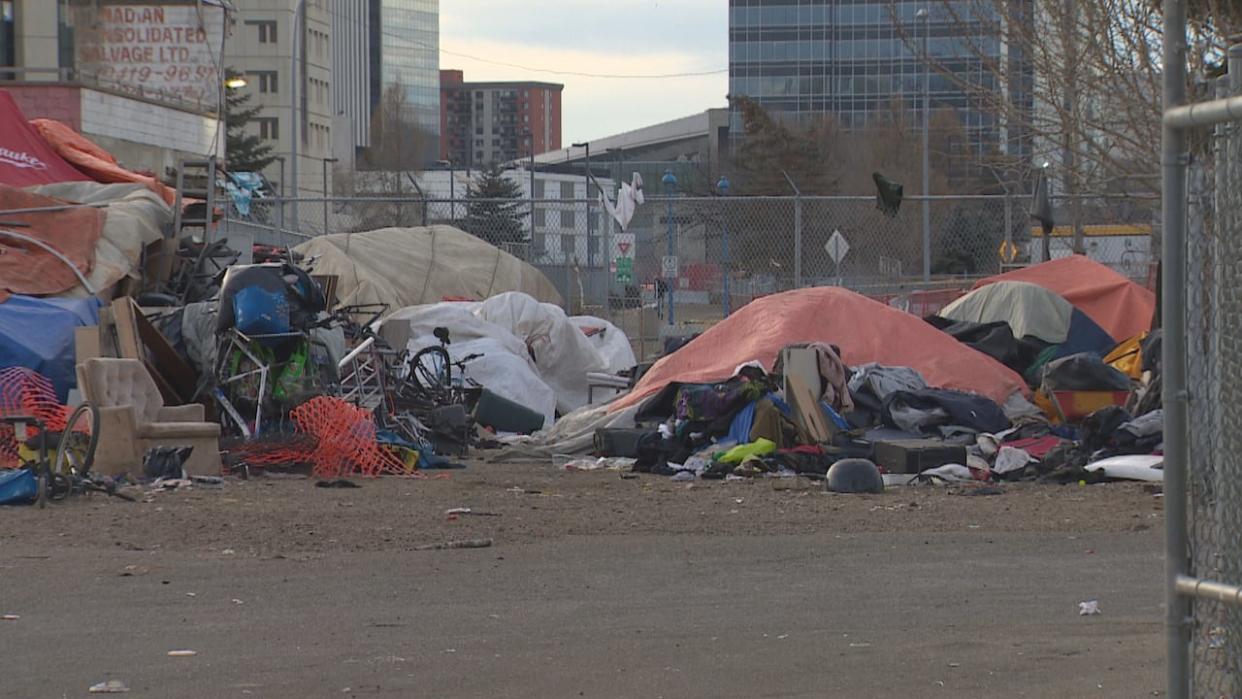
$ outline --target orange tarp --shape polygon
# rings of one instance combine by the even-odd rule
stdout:
[[[77,208],[54,212],[0,215],[0,223],[24,223],[27,227],[11,226],[9,230],[42,241],[67,257],[84,276],[88,276],[95,264],[96,247],[101,236],[106,213],[98,208]],[[58,294],[78,286],[79,279],[64,262],[32,243],[0,235],[0,295],[7,299],[8,293],[39,295]],[[0,210],[8,210],[60,206],[65,202],[12,187],[0,186]]]
[[[983,279],[975,284],[976,289],[996,281],[1018,281],[1032,283],[1057,293],[1083,312],[1114,338],[1130,338],[1150,329],[1156,302],[1154,293],[1119,274],[1110,268],[1081,255],[1073,255]]]
[[[103,183],[139,183],[147,186],[171,206],[175,205],[176,194],[174,189],[165,185],[153,176],[133,172],[120,166],[113,155],[61,122],[50,119],[33,119],[30,123],[63,159],[96,181]]]
[[[1028,392],[1020,376],[995,360],[955,340],[918,317],[839,287],[818,287],[780,293],[755,300],[673,354],[661,359],[643,377],[631,393],[612,403],[613,410],[633,405],[673,383],[709,383],[728,379],[739,365],[756,359],[770,370],[781,348],[798,342],[823,342],[837,345],[842,351],[842,358],[850,367],[872,362],[893,366],[909,366],[920,372],[930,386],[955,389],[982,394],[1001,404],[1014,392]]]

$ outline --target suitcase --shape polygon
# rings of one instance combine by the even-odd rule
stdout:
[[[950,445],[934,440],[895,440],[874,442],[874,462],[890,473],[899,474],[916,474],[928,469],[952,463],[966,465],[966,447],[958,445]]]
[[[594,444],[597,455],[605,457],[613,457],[636,458],[638,454],[638,443],[641,436],[654,430],[637,428],[601,428],[596,430],[594,437]]]

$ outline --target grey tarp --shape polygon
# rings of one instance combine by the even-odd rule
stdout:
[[[504,292],[521,291],[542,302],[558,305],[563,301],[555,287],[541,272],[516,257],[478,238],[451,226],[436,225],[428,227],[389,228],[357,233],[342,233],[316,237],[296,247],[296,252],[315,259],[312,266],[315,274],[338,276],[337,296],[342,304],[386,303],[391,310],[438,302],[448,298],[486,299]]]

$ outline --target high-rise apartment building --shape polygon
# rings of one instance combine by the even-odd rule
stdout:
[[[461,70],[440,71],[441,115],[440,157],[461,166],[484,167],[554,150],[561,149],[561,102],[563,85],[543,82],[466,82]]]
[[[431,144],[438,142],[440,129],[439,39],[439,0],[370,0],[370,96],[373,111],[379,105],[386,89],[396,84],[404,93],[406,114],[404,118],[417,125]],[[430,155],[434,157],[434,146]]]
[[[846,128],[862,128],[878,113],[900,108],[911,111],[921,107],[924,77],[930,55],[930,105],[937,114],[952,110],[960,121],[972,150],[982,154],[999,150],[1012,155],[1030,154],[1030,142],[1018,125],[1006,123],[994,100],[981,95],[998,95],[1023,113],[1030,112],[1032,97],[1022,55],[1016,46],[1007,46],[994,31],[1000,19],[969,14],[987,11],[988,3],[963,3],[963,13],[951,14],[943,2],[913,2],[905,0],[729,0],[729,38],[730,95],[750,97],[777,116],[805,121],[829,115]],[[1016,4],[1029,5],[1029,0],[1012,0]]]

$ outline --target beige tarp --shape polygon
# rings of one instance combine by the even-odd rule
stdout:
[[[143,184],[103,184],[92,182],[67,182],[34,187],[30,191],[46,196],[77,203],[108,203],[103,231],[97,246],[95,263],[87,278],[100,296],[106,298],[111,288],[126,277],[140,278],[142,253],[145,246],[162,238],[164,229],[170,227],[173,221],[172,210],[161,198]],[[80,285],[57,296],[84,298],[89,295]]]
[[[307,257],[316,256],[312,268],[315,275],[334,275],[338,276],[337,297],[342,304],[386,303],[391,310],[412,306],[439,302],[447,298],[486,299],[503,292],[521,291],[545,303],[562,304],[561,296],[549,280],[534,267],[484,241],[451,226],[437,225],[429,227],[389,228],[359,233],[341,233],[317,237],[296,247],[295,251]]]
[[[1034,337],[1052,344],[1059,344],[1066,341],[1074,307],[1067,301],[1053,292],[1031,283],[1011,281],[1001,281],[977,289],[951,303],[939,312],[940,316],[953,320],[979,323],[1008,322],[1015,338]]]

